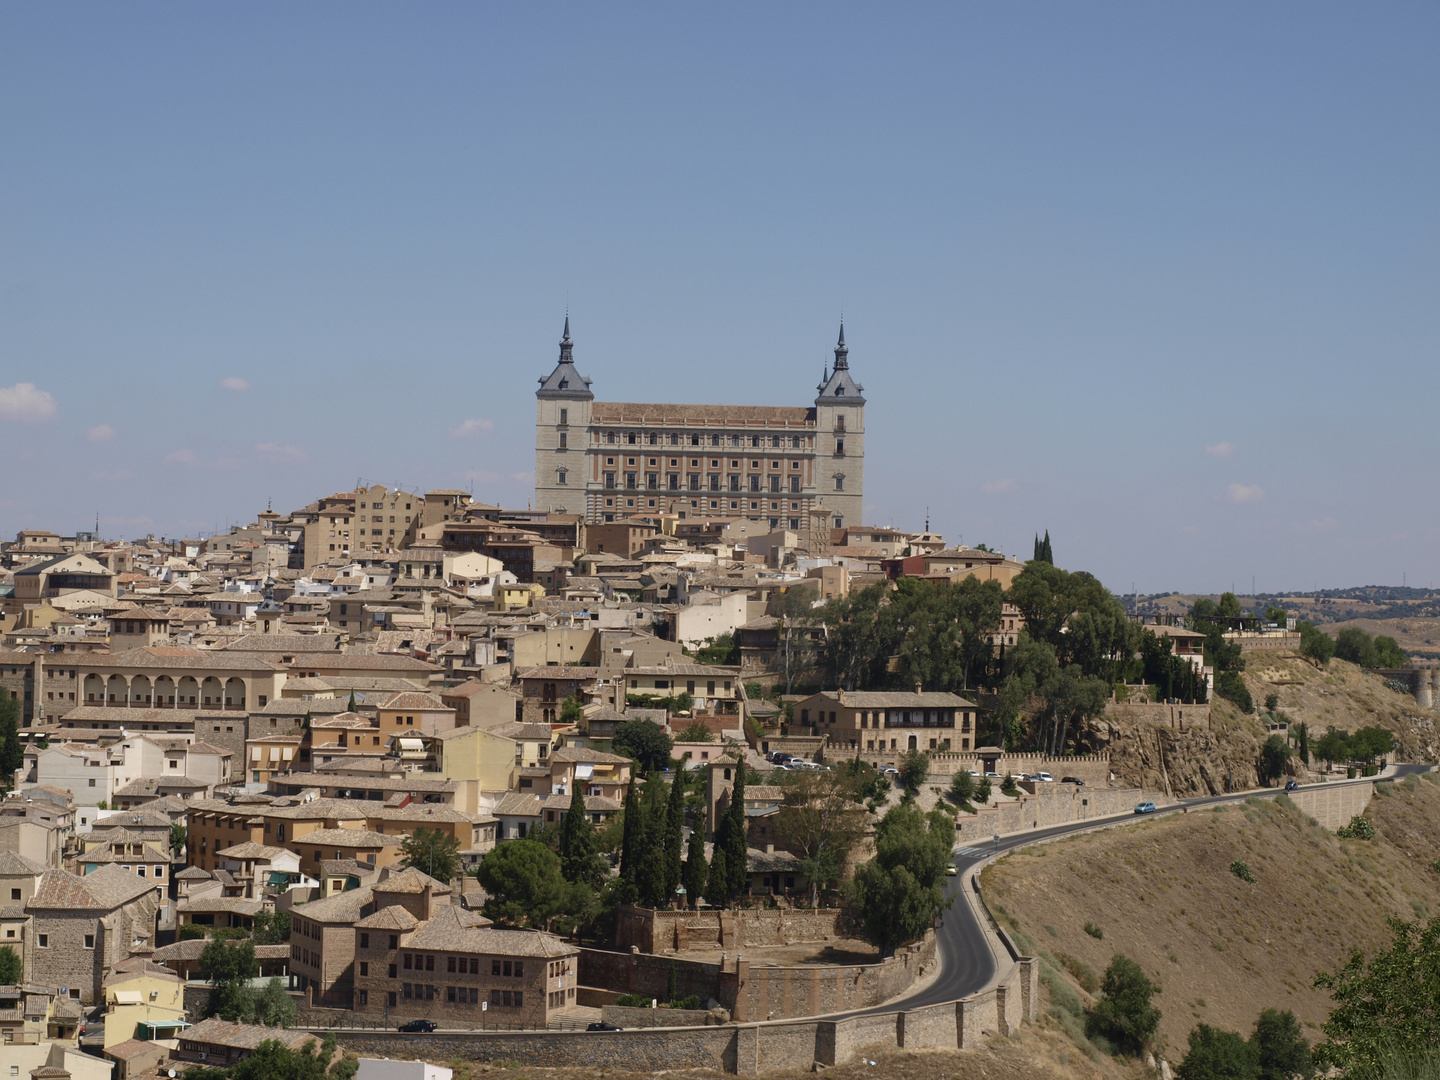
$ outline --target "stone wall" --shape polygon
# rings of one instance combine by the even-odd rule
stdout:
[[[847,965],[755,966],[741,953],[725,958],[723,964],[704,963],[634,951],[626,953],[581,948],[577,976],[582,987],[603,987],[665,1000],[672,968],[678,997],[698,996],[704,1004],[715,1000],[739,1022],[821,1015],[877,1005],[902,993],[935,958],[934,933],[927,933],[926,938],[873,965]]]
[[[664,1027],[689,1027],[721,1024],[725,1022],[725,1014],[722,1009],[713,1011],[702,1009],[691,1010],[627,1007],[608,1004],[602,1008],[602,1020],[626,1029]]]
[[[760,909],[728,911],[693,911],[659,910],[637,907],[623,907],[618,910],[615,940],[618,948],[638,947],[642,953],[681,952],[694,949],[718,949],[733,950],[750,947],[826,942],[842,936],[836,924],[841,914],[835,909]]]
[[[1374,795],[1374,783],[1357,783],[1307,785],[1288,793],[1290,800],[1302,811],[1316,820],[1322,827],[1334,831],[1348,824],[1352,817],[1363,813]]]
[[[665,1029],[629,1029],[617,1032],[547,1032],[407,1035],[394,1032],[336,1031],[340,1045],[354,1054],[410,1060],[489,1062],[505,1060],[536,1067],[612,1068],[637,1071],[707,1068],[740,1075],[843,1064],[867,1048],[971,1047],[987,1036],[1008,1034],[1037,1017],[1036,960],[1029,957],[1011,965],[994,987],[968,998],[918,1009],[844,1018]]]
[[[1210,729],[1210,704],[1176,704],[1152,702],[1112,702],[1106,706],[1105,716],[1118,722],[1151,724],[1168,728],[1173,731],[1182,732],[1200,728]]]
[[[1002,777],[1007,774],[1018,776],[1025,773],[1050,772],[1057,778],[1064,776],[1075,776],[1091,786],[1108,784],[1110,777],[1110,760],[1108,754],[1081,755],[1070,757],[1057,757],[1036,753],[1002,754],[998,759],[994,770]],[[938,752],[931,755],[929,762],[930,777],[947,777],[962,769],[981,772],[985,770],[980,758],[975,753],[953,752]],[[894,763],[895,753],[883,754],[865,752],[863,758],[886,758],[886,763]]]
[[[1039,783],[1024,786],[1035,788],[1034,792],[1024,791],[1020,799],[982,808],[975,815],[963,814],[958,815],[956,841],[961,846],[982,844],[997,834],[1007,836],[1033,829],[1103,817],[1132,810],[1137,803],[1153,797],[1140,789],[1126,789]]]

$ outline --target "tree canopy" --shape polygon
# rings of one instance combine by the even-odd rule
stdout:
[[[336,1037],[331,1033],[318,1046],[313,1039],[298,1050],[292,1050],[275,1040],[264,1040],[244,1059],[230,1066],[220,1068],[190,1067],[184,1074],[185,1080],[348,1080],[356,1074],[358,1061],[336,1057]]]
[[[444,883],[449,883],[459,875],[459,842],[455,837],[440,830],[418,827],[401,844],[401,866],[416,869]]]
[[[824,770],[806,770],[785,774],[782,784],[782,799],[775,826],[777,838],[785,848],[799,856],[801,871],[811,884],[811,904],[816,906],[819,890],[839,882],[847,859],[864,835],[868,824],[868,815],[858,806],[857,791],[865,782],[862,773],[842,769]]]
[[[617,727],[612,742],[614,752],[630,757],[636,761],[642,773],[668,768],[673,750],[673,740],[660,726],[647,719],[635,719],[624,722]]]
[[[505,842],[488,853],[476,869],[476,877],[487,894],[482,914],[498,923],[512,927],[546,928],[556,918],[578,908],[575,888],[562,876],[559,858],[546,844],[527,838]]]
[[[920,938],[949,903],[944,894],[945,870],[951,860],[955,834],[953,818],[938,809],[924,815],[914,803],[906,801],[890,809],[875,828],[875,857],[857,869],[850,886],[850,899],[863,921],[865,937],[886,955],[892,955],[897,947]]]
[[[1122,954],[1116,954],[1104,973],[1098,1000],[1087,1016],[1087,1034],[1104,1037],[1123,1053],[1138,1054],[1155,1034],[1161,1015],[1160,1010],[1151,1004],[1151,999],[1161,988],[1151,981],[1136,962]]]

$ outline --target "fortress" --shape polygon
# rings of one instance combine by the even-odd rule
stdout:
[[[861,524],[865,427],[863,387],[850,374],[842,321],[832,369],[826,371],[812,406],[757,406],[616,403],[595,401],[590,380],[576,370],[567,315],[558,363],[537,390],[535,510],[580,515],[589,523],[611,522],[633,516],[738,517],[767,522],[771,528],[808,528],[811,514],[824,508],[833,528]]]

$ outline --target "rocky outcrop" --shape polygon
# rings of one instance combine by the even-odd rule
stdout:
[[[1222,793],[1254,786],[1257,781],[1257,760],[1261,739],[1244,727],[1216,719],[1215,727],[1179,729],[1127,714],[1123,707],[1110,711],[1092,726],[1092,736],[1096,750],[1109,750],[1115,782],[1177,797]]]

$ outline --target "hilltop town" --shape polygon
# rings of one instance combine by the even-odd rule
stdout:
[[[0,1034],[36,1077],[143,1080],[184,1065],[234,1065],[273,1040],[288,1054],[330,1031],[331,1076],[353,1072],[355,1055],[420,1055],[581,1066],[603,1053],[629,1068],[709,1067],[731,1072],[844,1064],[863,1046],[971,1048],[1061,1016],[1063,968],[1012,915],[987,909],[976,872],[1006,850],[1094,826],[1285,792],[1287,808],[1334,832],[1359,829],[1377,786],[1437,759],[1433,678],[1390,639],[1347,629],[1334,640],[1282,607],[1200,597],[1178,609],[1131,613],[1092,576],[1057,567],[1048,533],[1025,560],[931,532],[859,524],[864,389],[851,378],[843,330],[813,408],[603,404],[576,369],[567,319],[558,365],[537,391],[537,497],[525,510],[490,505],[463,491],[357,486],[207,537],[114,539],[28,528],[0,547],[0,889]]]

